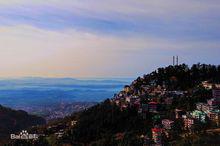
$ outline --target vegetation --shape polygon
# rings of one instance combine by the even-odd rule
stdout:
[[[46,124],[46,122],[43,118],[32,115],[29,115],[27,112],[19,110],[20,111],[16,111],[9,108],[4,107],[0,105],[0,140],[6,138],[4,137],[8,137],[9,139],[9,135],[12,133],[20,132],[22,130],[35,125],[41,125]]]
[[[68,127],[65,129],[65,133],[63,137],[54,141],[53,144],[59,145],[64,144],[79,145],[86,145],[101,146],[105,145],[112,146],[136,146],[143,145],[144,141],[141,137],[141,134],[151,136],[151,129],[156,121],[155,119],[155,115],[148,113],[146,118],[144,119],[139,115],[137,110],[135,107],[129,106],[124,110],[120,110],[120,107],[115,105],[116,104],[109,99],[101,103],[82,112],[80,112],[50,125],[65,125],[72,120],[78,120],[77,125],[73,127]],[[215,83],[220,83],[220,66],[200,64],[196,64],[189,68],[186,64],[175,66],[169,66],[165,68],[160,68],[150,74],[144,76],[143,78],[139,77],[128,86],[132,88],[132,90],[129,94],[137,95],[142,89],[142,85],[157,86],[159,85],[164,87],[170,91],[177,90],[188,91],[189,95],[185,97],[178,96],[173,98],[173,102],[169,107],[165,107],[164,110],[169,115],[173,109],[178,108],[189,110],[195,109],[195,103],[200,102],[204,102],[211,97],[211,92],[200,86],[202,81],[209,81]],[[212,135],[205,133],[191,137],[179,138],[173,142],[167,141],[166,144],[169,145],[215,145],[215,143],[219,137],[219,135]],[[52,140],[52,131],[48,131],[48,125],[34,130],[46,133],[48,142]],[[150,97],[147,93],[146,95],[141,95],[141,102],[143,103]],[[179,132],[181,132],[181,121],[178,121],[176,127],[178,127]],[[39,141],[45,142],[46,139]]]
[[[201,81],[209,81],[215,83],[220,83],[220,65],[218,66],[212,65],[202,64],[198,63],[200,64],[193,64],[191,68],[184,64],[176,66],[169,66],[165,68],[159,68],[155,71],[150,74],[146,75],[144,75],[144,80],[140,81],[140,77],[136,80],[139,81],[135,84],[138,88],[138,85],[148,84],[149,82],[154,81],[156,82],[156,85],[166,85],[167,89],[170,90],[184,90],[191,89],[201,83]]]
[[[115,135],[119,133],[125,134],[125,137],[129,137],[131,136],[130,135],[146,133],[147,129],[149,131],[150,126],[151,122],[151,118],[149,114],[148,120],[144,120],[139,116],[137,116],[137,112],[135,108],[129,108],[123,111],[120,110],[119,107],[111,103],[110,100],[107,100],[101,104],[98,105],[93,107],[88,110],[81,113],[80,118],[76,127],[72,129],[70,129],[61,141],[63,141],[74,144],[73,141],[79,143],[87,144],[93,142],[97,143],[95,144],[103,143],[111,141],[112,143],[116,142],[114,140]],[[130,140],[130,138],[129,138],[127,142],[127,144]],[[134,136],[134,141],[137,140]]]

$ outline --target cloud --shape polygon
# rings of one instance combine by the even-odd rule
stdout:
[[[135,36],[114,36],[91,32],[71,29],[56,31],[42,29],[26,25],[22,25],[20,26],[10,26],[0,27],[0,52],[1,50],[0,59],[0,66],[1,72],[0,76],[53,76],[58,77],[69,76],[73,77],[110,76],[133,76],[139,73],[148,71],[157,65],[162,64],[169,64],[170,55],[181,53],[182,57],[187,59],[196,57],[193,56],[201,56],[198,60],[207,55],[210,56],[216,56],[219,52],[218,48],[220,43],[216,41],[179,41],[160,38]]]
[[[82,0],[84,1],[76,0],[46,0],[48,1],[40,0],[8,0],[6,1],[0,1],[0,4],[4,6],[12,6],[16,5],[25,6],[48,6],[61,9],[65,9],[72,12],[76,12],[78,11],[81,13],[92,16],[94,14],[98,15],[105,14],[103,15],[112,14],[118,14],[114,16],[126,15],[129,16],[133,15],[146,17],[147,16],[166,16],[170,17],[175,16],[179,14],[192,14],[190,15],[199,14],[203,14],[212,11],[218,11],[220,3],[218,0],[213,0],[212,2],[205,0],[195,1],[197,0],[187,0],[183,1],[175,0],[166,0],[166,3],[162,0],[147,1],[127,0],[110,0],[106,1],[98,0]]]
[[[212,2],[204,0],[198,1],[186,0],[182,1],[176,0],[167,0],[166,3],[162,0],[145,1],[129,0],[110,0],[106,1],[98,0],[85,0],[81,1],[77,0],[49,0],[45,1],[41,0],[11,0],[7,1],[0,1],[0,16],[1,20],[0,25],[29,25],[43,29],[57,30],[62,29],[77,29],[117,35],[127,35],[127,33],[132,33],[132,35],[149,35],[167,38],[192,39],[207,39],[220,38],[219,32],[220,22],[220,1],[214,0]]]
[[[182,1],[176,0],[154,0],[150,1],[126,0],[65,0],[8,0],[6,1],[0,0],[0,67],[1,71],[0,76],[70,76],[74,77],[109,76],[134,76],[151,71],[157,67],[166,65],[172,63],[172,55],[179,55],[182,61],[190,64],[200,62],[211,63],[215,63],[219,62],[220,19],[220,1],[214,0],[212,2],[205,0],[186,0]]]

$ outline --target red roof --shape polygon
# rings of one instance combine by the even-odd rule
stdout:
[[[149,104],[159,104],[156,102],[149,102]]]
[[[155,132],[161,132],[163,130],[160,128],[152,128],[152,131]]]

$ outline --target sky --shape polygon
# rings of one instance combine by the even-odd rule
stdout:
[[[165,0],[127,0],[27,0],[0,0],[0,77],[22,77],[30,76],[53,77],[134,77],[148,73],[154,70],[158,67],[167,66],[172,64],[172,55],[178,55],[180,59],[180,63],[185,63],[190,65],[197,63],[219,64],[220,60],[220,0]]]

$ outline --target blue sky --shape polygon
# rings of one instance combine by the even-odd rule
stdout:
[[[34,76],[63,77],[132,77],[150,72],[160,66],[165,66],[171,64],[173,55],[180,55],[180,61],[190,65],[197,62],[205,63],[218,64],[220,60],[219,56],[220,52],[220,1],[216,0],[209,1],[207,0],[186,0],[182,1],[178,0],[156,0],[148,1],[126,0],[110,0],[106,1],[98,0],[50,0],[46,1],[40,0],[9,0],[5,1],[0,1],[0,52],[0,61],[1,77]]]

